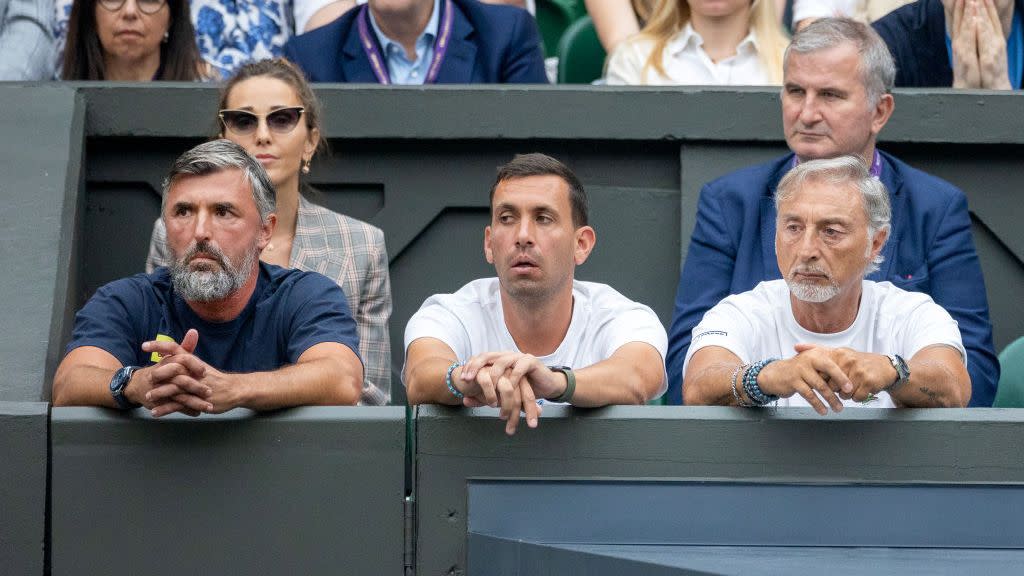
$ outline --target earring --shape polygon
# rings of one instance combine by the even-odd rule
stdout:
[[[307,158],[303,160],[303,164],[301,170],[303,174],[309,174],[310,172],[310,168],[311,160]]]
[[[166,44],[169,40],[169,31],[165,31],[165,32],[163,35],[162,42]]]

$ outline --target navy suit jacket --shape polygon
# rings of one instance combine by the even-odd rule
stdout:
[[[534,19],[524,10],[509,6],[483,4],[475,0],[452,0],[453,18],[452,37],[435,82],[453,84],[486,83],[547,83],[539,34]],[[361,10],[357,8],[348,11],[332,23],[293,38],[284,46],[284,56],[301,67],[311,82],[325,82],[378,83],[361,43],[357,26],[357,16]]]
[[[927,293],[957,321],[968,356],[967,364],[972,383],[971,406],[992,406],[1000,369],[993,347],[985,287],[971,232],[971,223],[964,194],[953,185],[914,168],[883,152],[881,179],[889,190],[892,212],[890,237],[883,250],[884,263],[867,279],[891,282],[902,289]],[[669,339],[667,362],[669,403],[681,403],[682,369],[693,329],[709,309],[728,295],[752,290],[760,281],[781,278],[775,252],[775,220],[774,193],[779,182],[792,165],[793,153],[769,163],[742,169],[706,184],[700,194],[696,222],[678,287]]]

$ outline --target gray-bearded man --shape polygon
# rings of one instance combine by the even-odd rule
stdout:
[[[712,404],[811,406],[822,414],[849,406],[904,407],[966,407],[972,390],[965,364],[967,358],[956,321],[926,294],[905,291],[889,283],[863,279],[882,261],[881,252],[890,234],[891,214],[887,189],[856,156],[800,163],[783,178],[777,190],[775,244],[778,266],[785,279],[764,281],[750,291],[728,297],[709,310],[695,329],[684,367],[684,398],[687,405]]]
[[[199,145],[178,158],[165,182],[162,215],[167,231],[167,248],[173,260],[169,267],[113,282],[99,289],[76,317],[73,336],[53,381],[54,405],[88,405],[130,408],[143,405],[156,417],[179,411],[191,415],[222,412],[239,406],[259,410],[311,404],[356,404],[361,394],[363,367],[359,358],[357,330],[341,288],[323,276],[261,263],[258,256],[269,240],[276,224],[274,189],[263,168],[240,147],[224,139]]]

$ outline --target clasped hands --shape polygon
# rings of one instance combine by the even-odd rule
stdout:
[[[565,391],[567,384],[565,374],[551,370],[532,355],[515,352],[489,352],[472,356],[463,366],[452,374],[453,385],[464,394],[463,404],[468,407],[490,406],[500,408],[499,417],[506,422],[505,432],[514,435],[522,412],[525,416],[527,424],[531,429],[537,426],[542,407],[536,403],[538,398],[556,398]]]
[[[1005,38],[1001,22],[993,0],[955,0],[953,11],[953,22],[950,28],[953,59],[953,88],[983,88],[1003,90],[1012,90],[1009,78]]]
[[[220,413],[235,407],[237,387],[232,385],[230,376],[213,368],[193,354],[199,339],[198,331],[190,328],[180,343],[156,340],[143,343],[142,350],[148,353],[157,353],[162,357],[158,364],[138,369],[124,392],[129,400],[148,408],[154,418],[177,412],[196,417],[202,413]]]
[[[830,348],[809,344],[797,344],[795,348],[797,355],[789,359],[772,362],[764,367],[758,376],[758,385],[764,393],[786,398],[798,393],[822,416],[828,412],[825,402],[834,412],[840,412],[843,408],[842,400],[852,399],[859,402],[866,402],[876,394],[889,388],[899,376],[887,355],[859,352],[849,348]]]

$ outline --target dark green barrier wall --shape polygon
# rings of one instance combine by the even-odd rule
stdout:
[[[174,417],[156,421],[139,411],[130,415],[104,409],[54,408],[52,418],[51,558],[53,575],[164,574],[401,574],[403,562],[404,523],[405,411],[402,407],[310,407],[259,416],[240,409],[221,416]]]
[[[424,407],[418,408],[416,487],[418,529],[417,563],[418,575],[462,574],[466,569],[468,484],[474,479],[499,480],[526,479],[565,480],[688,480],[747,481],[765,484],[996,484],[1020,489],[1024,479],[1024,417],[1019,410],[977,409],[895,410],[859,408],[822,418],[810,409],[757,410],[717,407],[617,407],[588,411],[548,405],[536,430],[522,428],[513,438],[506,437],[495,410]],[[614,507],[595,503],[592,508],[575,509],[565,522],[566,527],[593,512],[592,524],[613,525],[619,513],[596,512]],[[546,524],[535,526],[523,521],[517,532],[559,531]],[[725,519],[707,518],[708,527],[744,521],[731,516]],[[795,511],[777,510],[779,523],[783,527]],[[750,514],[771,506],[751,500]],[[667,534],[661,543],[679,543],[680,534]],[[972,535],[953,538],[964,545],[975,542]],[[657,516],[658,510],[635,510],[635,514]],[[600,544],[636,544],[624,538]],[[818,502],[824,514],[836,509]],[[767,537],[757,545],[770,545],[773,538]],[[544,506],[539,493],[536,506]],[[534,520],[543,522],[540,511]]]
[[[49,381],[62,355],[70,318],[79,301],[73,294],[77,258],[74,254],[75,215],[79,199],[79,182],[84,141],[85,108],[82,96],[70,87],[58,84],[26,85],[0,83],[0,199],[4,203],[0,215],[0,361],[0,400],[23,401],[49,400]]]
[[[47,499],[47,404],[38,402],[0,402],[0,509],[2,515],[0,529],[0,572],[11,574],[42,575],[44,570],[46,505]]]

